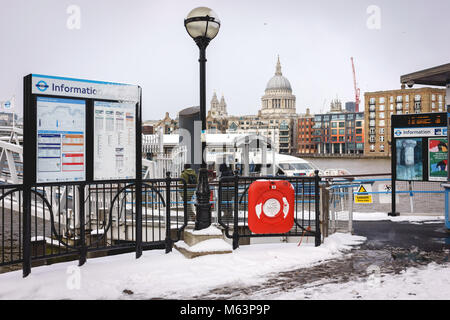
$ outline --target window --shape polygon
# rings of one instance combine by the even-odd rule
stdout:
[[[390,104],[390,110],[394,110],[394,104]]]
[[[372,144],[370,146],[370,152],[375,152],[375,146],[376,145]]]
[[[372,105],[376,103],[376,98],[370,98],[369,103],[370,104]]]
[[[375,129],[376,128],[370,128],[369,131],[370,136],[371,135],[375,135],[376,134]]]
[[[398,110],[402,110],[403,108],[403,107],[402,103],[397,103],[396,108]]]
[[[369,126],[374,127],[375,127],[375,120],[370,120],[369,122]]]
[[[345,129],[340,129],[339,132],[340,135],[344,135],[345,133]]]
[[[385,126],[385,120],[379,120],[379,126]]]
[[[332,129],[332,135],[337,135],[337,129]]]
[[[382,136],[383,134],[384,136],[385,130],[384,128],[380,128],[379,132]]]
[[[401,96],[397,96],[396,98],[396,102],[402,102],[403,101],[403,97]]]
[[[337,122],[332,122],[332,128],[337,128]]]
[[[374,112],[370,112],[369,115],[369,119],[375,119],[376,117],[376,113]]]
[[[385,109],[385,105],[383,104],[384,105],[380,105],[379,108],[380,111],[384,111]]]
[[[436,95],[434,94],[433,93],[431,97],[432,99],[430,100],[435,101],[436,101]]]
[[[385,117],[385,116],[384,112],[380,113],[379,112],[379,117],[380,119],[384,119]]]
[[[339,128],[345,128],[345,122],[339,122]]]
[[[408,102],[409,102],[409,95],[406,95],[405,97],[405,101]]]
[[[414,112],[416,113],[420,113],[421,111],[421,103],[420,101],[416,101],[414,104]]]
[[[394,98],[392,95],[390,98],[390,102],[393,103],[394,102]]]
[[[375,136],[370,136],[369,139],[370,142],[374,143],[376,140]]]
[[[370,105],[369,107],[369,111],[375,111],[376,109],[375,105]]]
[[[340,142],[344,142],[344,137],[342,136],[340,136],[339,139]]]
[[[415,95],[415,101],[421,101],[421,95]]]
[[[356,129],[356,134],[362,134],[362,129],[360,128],[358,129]]]
[[[379,99],[379,103],[385,103],[385,98],[384,97],[380,97]]]
[[[356,127],[362,127],[362,121],[356,121]]]
[[[384,142],[385,138],[384,136],[380,136],[379,139],[380,142]]]
[[[362,136],[356,136],[356,140],[357,142],[361,142],[362,140]]]
[[[384,145],[380,145],[380,152],[384,152]]]

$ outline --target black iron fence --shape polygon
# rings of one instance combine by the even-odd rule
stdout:
[[[321,179],[316,171],[315,176],[309,177],[305,176],[293,177],[280,176],[275,178],[273,177],[242,177],[237,175],[229,177],[224,177],[220,179],[218,189],[218,223],[223,227],[226,237],[233,239],[233,249],[239,248],[239,238],[264,237],[277,237],[284,236],[288,237],[301,236],[310,236],[315,238],[315,245],[319,246],[321,242],[320,203],[320,188],[319,186]],[[290,182],[294,188],[295,194],[294,226],[289,232],[281,234],[256,234],[251,232],[248,227],[248,190],[253,182],[264,179],[269,180],[282,180]]]
[[[136,258],[140,257],[143,250],[164,249],[171,252],[173,242],[179,240],[188,222],[187,208],[186,183],[181,179],[172,179],[169,175],[164,179],[117,181],[101,181],[94,183],[76,183],[40,184],[31,188],[30,203],[24,205],[27,191],[23,185],[0,185],[0,267],[21,264],[25,275],[29,275],[32,264],[57,262],[63,259],[79,259],[79,264],[83,265],[88,257],[92,257],[123,252],[136,252]]]

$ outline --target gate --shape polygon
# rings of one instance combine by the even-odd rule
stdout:
[[[239,248],[239,238],[263,237],[298,236],[311,236],[315,238],[315,245],[320,247],[321,241],[320,200],[320,188],[319,186],[321,179],[316,171],[314,176],[310,177],[305,176],[283,177],[285,176],[251,177],[242,177],[237,175],[228,177],[222,177],[219,182],[218,191],[218,223],[223,227],[226,237],[233,240],[233,249]],[[295,190],[295,199],[294,226],[289,232],[281,234],[255,234],[250,231],[248,227],[248,191],[251,184],[258,180],[282,180],[290,182],[293,186]]]
[[[0,185],[0,267],[9,267],[13,265],[22,264],[24,276],[30,274],[32,265],[78,259],[80,266],[84,264],[88,256],[93,257],[126,252],[136,252],[136,259],[141,256],[143,250],[158,249],[165,249],[166,253],[170,252],[174,241],[178,241],[188,221],[187,210],[187,186],[183,179],[172,179],[169,173],[165,179],[118,181],[111,181],[91,183],[54,183],[34,185],[31,189],[31,202],[28,210],[24,210],[24,193],[25,189],[23,185]]]

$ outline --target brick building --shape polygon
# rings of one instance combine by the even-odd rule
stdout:
[[[421,113],[440,112],[445,112],[445,89],[440,89],[427,87],[412,89],[408,89],[403,85],[401,89],[395,90],[372,92],[365,93],[365,122],[366,142],[364,150],[364,155],[381,156],[390,156],[391,130],[391,115],[396,114]]]
[[[313,136],[314,116],[310,114],[309,109],[306,109],[306,114],[299,117],[297,123],[297,143],[298,147],[297,152],[299,154],[309,154],[316,153],[316,145],[313,140]]]

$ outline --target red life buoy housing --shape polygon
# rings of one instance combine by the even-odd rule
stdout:
[[[286,233],[290,231],[294,224],[295,194],[294,188],[290,182],[281,180],[277,181],[260,180],[254,182],[250,187],[248,193],[248,223],[250,231],[256,234],[265,234]]]

